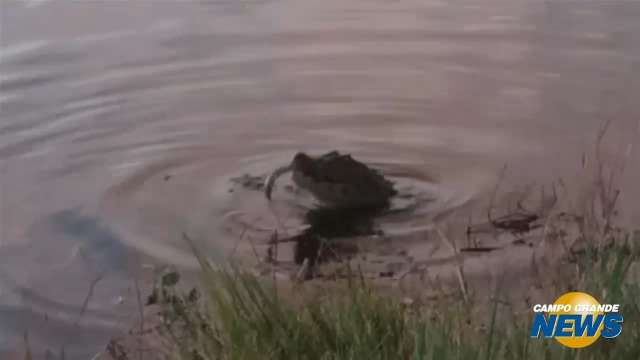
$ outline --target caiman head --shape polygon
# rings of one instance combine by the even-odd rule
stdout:
[[[280,167],[274,170],[270,176],[266,179],[265,193],[266,197],[270,200],[274,185],[277,178],[288,172],[295,171],[300,171],[306,174],[311,174],[315,173],[316,164],[313,158],[303,152],[298,152],[294,157],[291,163],[285,166]]]

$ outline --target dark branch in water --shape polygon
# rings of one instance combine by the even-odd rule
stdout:
[[[518,212],[510,214],[497,218],[492,218],[492,213],[495,199],[497,195],[500,183],[504,176],[507,166],[505,165],[502,170],[491,198],[490,204],[487,213],[488,221],[494,228],[504,230],[510,231],[514,233],[522,233],[530,231],[535,228],[534,223],[545,216],[555,205],[558,199],[554,182],[552,185],[553,195],[551,201],[548,201],[545,195],[544,187],[541,188],[541,198],[539,208],[532,211],[526,209],[522,204],[522,199],[518,200],[517,205]]]
[[[489,252],[501,249],[500,247],[468,247],[464,248],[460,248],[459,252]]]
[[[99,281],[103,278],[103,274],[100,274],[91,282],[88,293],[84,300],[79,316],[75,323],[76,326],[78,326],[85,313],[91,298],[92,298],[95,287]]]

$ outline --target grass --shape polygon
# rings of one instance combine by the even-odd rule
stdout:
[[[633,359],[640,359],[640,287],[638,279],[640,233],[622,235],[623,239],[605,250],[591,247],[575,258],[566,282],[558,287],[558,296],[571,288],[589,293],[604,303],[620,303],[625,320],[621,336],[613,340],[600,339],[592,346],[577,350],[565,348],[552,339],[532,339],[528,336],[532,312],[517,313],[497,300],[474,305],[474,311],[484,314],[483,327],[470,320],[471,304],[461,298],[419,307],[407,306],[397,299],[380,294],[355,273],[340,292],[326,293],[301,286],[294,289],[295,299],[278,291],[272,284],[239,269],[217,269],[201,258],[204,286],[202,292],[194,290],[188,293],[176,289],[174,281],[164,282],[159,289],[163,334],[171,358],[183,360],[216,359],[369,359]],[[497,289],[492,299],[499,299],[501,290]]]
[[[530,307],[523,311],[507,301],[509,288],[498,285],[489,299],[480,299],[466,284],[463,271],[459,271],[460,290],[456,297],[445,297],[426,303],[409,304],[376,289],[358,273],[351,271],[345,282],[318,288],[309,283],[293,284],[293,288],[284,289],[273,279],[259,278],[239,268],[217,268],[203,258],[199,258],[202,272],[202,287],[186,292],[177,285],[179,278],[175,273],[164,274],[153,292],[153,302],[160,305],[161,336],[166,358],[178,360],[293,359],[316,360],[349,359],[476,360],[560,359],[567,360],[640,359],[640,232],[623,231],[613,225],[619,193],[613,180],[625,170],[604,167],[601,157],[601,143],[610,121],[606,121],[598,134],[594,161],[590,163],[583,158],[583,167],[586,172],[584,194],[569,216],[578,226],[582,249],[576,250],[561,241],[564,248],[561,263],[549,262],[535,272],[548,280],[538,282],[550,296],[548,302],[569,291],[582,291],[590,294],[602,303],[620,304],[624,321],[622,335],[613,339],[600,339],[584,349],[569,349],[553,339],[529,338],[533,313]],[[550,216],[546,216],[542,244],[554,242],[552,232],[547,232]],[[564,233],[570,229],[559,228],[555,233]]]

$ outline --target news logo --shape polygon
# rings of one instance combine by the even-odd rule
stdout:
[[[620,304],[601,304],[591,295],[581,292],[570,292],[562,295],[552,304],[537,304],[533,306],[534,317],[530,334],[531,338],[555,338],[560,344],[572,348],[583,348],[595,343],[600,337],[611,339],[619,336],[622,331],[623,317],[620,313]]]

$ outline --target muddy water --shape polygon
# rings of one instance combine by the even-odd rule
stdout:
[[[0,13],[0,355],[14,350],[28,329],[30,344],[39,351],[65,349],[68,358],[84,358],[99,351],[110,336],[126,327],[136,315],[136,297],[131,285],[140,259],[192,267],[194,262],[180,233],[185,232],[213,259],[224,259],[235,249],[239,233],[249,223],[258,242],[262,230],[298,226],[300,206],[313,206],[311,198],[286,192],[281,183],[270,206],[259,192],[235,188],[229,178],[245,174],[260,176],[290,160],[295,151],[321,152],[338,148],[380,168],[406,191],[410,200],[394,204],[407,212],[385,224],[393,231],[417,232],[434,216],[465,207],[493,190],[500,168],[508,162],[513,183],[550,181],[562,177],[570,184],[578,179],[581,155],[592,147],[596,131],[603,119],[614,118],[607,147],[608,154],[636,157],[640,107],[635,100],[640,88],[640,3],[629,1],[450,1],[211,1],[64,2],[54,1],[1,1]],[[640,178],[639,162],[629,161],[620,183],[623,188],[622,215],[628,221],[639,223],[638,192],[630,186]]]

